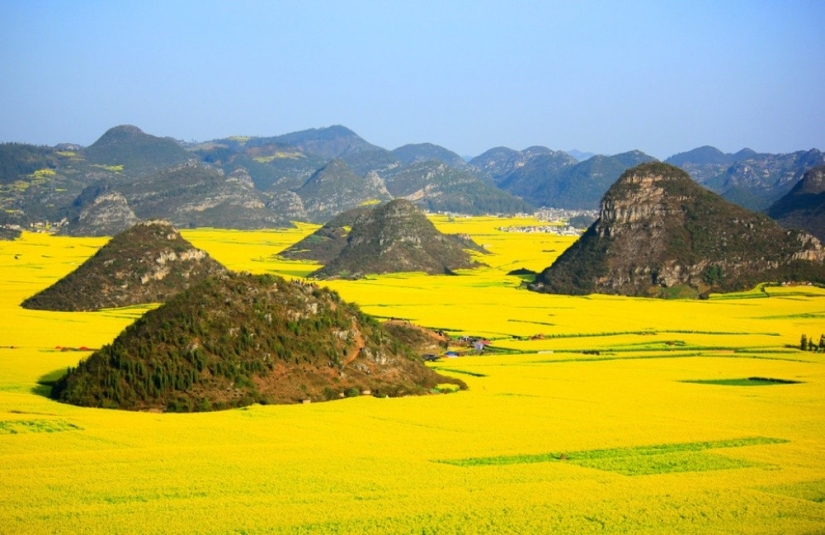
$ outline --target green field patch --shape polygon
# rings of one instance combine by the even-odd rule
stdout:
[[[508,322],[519,323],[523,323],[540,325],[549,326],[555,326],[556,324],[548,322],[534,321],[527,320],[513,319],[509,319]]]
[[[825,503],[825,480],[818,480],[814,481],[804,482],[788,485],[783,485],[771,487],[765,487],[761,489],[766,492],[785,495],[795,498],[809,501],[820,504]]]
[[[64,420],[33,419],[35,420],[6,420],[0,421],[0,435],[22,434],[29,433],[50,433],[68,431],[82,430],[82,428]]]
[[[775,320],[798,319],[820,319],[825,318],[825,311],[821,312],[817,312],[805,313],[793,314],[781,315],[761,316],[755,317],[752,319],[765,320]]]
[[[447,372],[460,374],[467,375],[475,377],[487,377],[487,375],[482,373],[469,371],[467,370],[463,370],[451,368],[432,366],[431,368],[437,371],[442,372]]]
[[[749,377],[746,378],[712,379],[686,380],[680,382],[686,383],[703,384],[729,386],[743,386],[747,387],[754,386],[766,386],[786,384],[800,384],[800,381],[789,380],[773,378],[755,377]]]
[[[463,467],[508,465],[553,462],[568,462],[579,466],[631,476],[683,472],[695,472],[744,468],[760,465],[756,463],[706,452],[706,450],[786,443],[788,440],[764,437],[746,437],[737,439],[671,444],[651,445],[634,447],[547,453],[440,460],[436,462]]]
[[[698,472],[745,468],[759,465],[758,463],[702,452],[686,451],[688,452],[676,452],[651,455],[645,455],[576,460],[572,461],[579,466],[617,473],[622,475],[633,476],[683,472]]]

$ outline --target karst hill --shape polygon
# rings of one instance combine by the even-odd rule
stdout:
[[[684,171],[668,164],[655,162],[640,165],[625,172],[602,199],[599,218],[573,246],[562,254],[554,264],[543,271],[529,287],[535,291],[568,294],[602,293],[635,296],[686,297],[749,289],[761,282],[806,281],[825,282],[825,252],[816,238],[802,231],[784,229],[767,217],[732,204],[695,183]]]
[[[784,196],[775,203],[767,210],[767,214],[786,228],[797,228],[802,229],[812,234],[821,240],[825,240],[825,166],[820,166],[807,171],[801,180]]]
[[[444,377],[427,368],[411,349],[354,305],[346,303],[333,291],[271,275],[226,273],[207,278],[146,315],[122,332],[115,340],[72,369],[52,387],[52,398],[77,405],[139,410],[200,411],[242,406],[254,403],[289,403],[330,400],[368,393],[379,397],[430,393],[439,384],[447,383],[467,388],[460,380]]]
[[[117,235],[75,270],[46,289],[25,300],[22,304],[23,308],[63,311],[87,311],[149,303],[160,303],[211,275],[224,271],[222,265],[181,237],[180,233],[168,222],[156,220],[139,223]]]
[[[379,205],[361,214],[353,221],[351,229],[346,235],[346,243],[338,255],[322,268],[310,275],[315,278],[359,278],[369,274],[381,274],[399,272],[424,272],[430,274],[449,274],[458,269],[472,268],[478,266],[466,249],[479,247],[470,241],[458,236],[446,235],[437,230],[424,214],[409,201],[402,199],[398,199]]]
[[[347,245],[347,238],[352,227],[359,217],[375,209],[375,205],[364,205],[341,213],[326,223],[320,228],[305,238],[284,250],[278,255],[291,260],[308,260],[326,264],[335,259]]]

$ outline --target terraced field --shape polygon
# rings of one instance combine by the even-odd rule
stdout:
[[[492,253],[478,258],[489,266],[453,276],[396,275],[325,283],[375,316],[402,319],[491,342],[482,353],[456,346],[463,356],[431,364],[466,381],[470,390],[447,395],[386,399],[365,396],[311,405],[257,406],[222,412],[191,414],[135,413],[74,407],[50,401],[39,381],[54,377],[105,343],[151,306],[91,313],[60,313],[23,310],[19,302],[65,275],[106,241],[27,234],[15,242],[0,243],[0,533],[443,533],[823,533],[825,523],[825,354],[797,350],[802,333],[815,340],[825,331],[825,290],[811,287],[766,287],[703,301],[666,301],[599,296],[573,297],[534,294],[519,288],[522,279],[505,273],[518,268],[543,269],[572,242],[572,238],[499,232],[496,227],[532,223],[494,218],[434,219],[441,231],[468,233]],[[274,255],[317,227],[303,226],[289,231],[253,232],[189,230],[183,236],[232,269],[302,277],[318,266],[284,261]]]

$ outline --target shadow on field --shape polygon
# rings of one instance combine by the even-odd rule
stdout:
[[[34,394],[51,399],[50,395],[52,388],[56,381],[66,374],[66,368],[60,368],[47,373],[37,379],[37,385],[30,390]]]

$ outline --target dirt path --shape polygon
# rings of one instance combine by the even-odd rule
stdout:
[[[360,331],[357,327],[354,318],[352,322],[353,331],[356,333],[355,338],[355,346],[347,355],[343,364],[345,366],[352,362],[357,358],[361,351],[365,347],[365,341]]]

